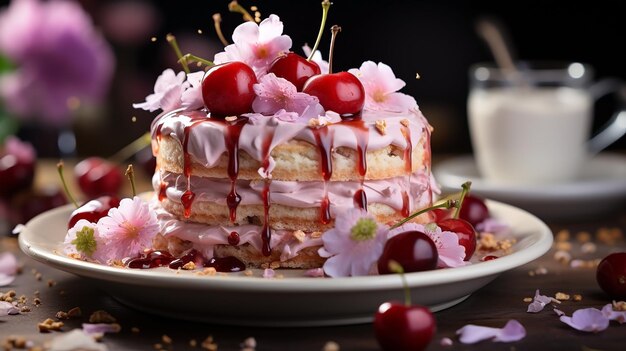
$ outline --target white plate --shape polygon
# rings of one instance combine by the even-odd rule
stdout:
[[[508,203],[529,211],[542,218],[560,219],[575,218],[587,218],[619,211],[626,203],[626,156],[606,153],[598,155],[590,160],[579,178],[574,181],[554,184],[532,185],[505,185],[491,182],[481,177],[472,156],[468,155],[453,158],[437,164],[433,169],[434,175],[442,187],[444,192],[455,192],[460,190],[461,184],[468,180],[472,181],[471,192],[484,197]]]
[[[301,270],[284,270],[284,279],[265,279],[260,277],[260,272],[255,272],[255,277],[248,277],[238,274],[199,276],[187,271],[176,272],[167,268],[145,270],[118,268],[95,264],[73,259],[58,252],[66,232],[67,221],[72,208],[66,206],[41,214],[29,222],[19,236],[20,247],[28,255],[53,267],[76,274],[89,280],[121,302],[142,311],[184,319],[223,324],[277,326],[312,326],[362,323],[371,321],[378,306],[385,301],[404,299],[401,278],[397,275],[388,275],[344,278],[306,278]],[[511,237],[516,239],[513,253],[491,261],[475,263],[464,267],[406,274],[414,303],[429,306],[435,311],[447,308],[461,302],[473,292],[495,279],[500,273],[522,265],[543,255],[552,245],[552,233],[544,223],[529,213],[508,205],[489,201],[488,205],[493,215],[509,223],[513,227]]]

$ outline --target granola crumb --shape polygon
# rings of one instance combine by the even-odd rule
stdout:
[[[137,327],[132,327],[131,330],[132,333],[136,334],[140,332],[140,329]]]
[[[266,269],[269,268],[269,263],[265,262],[266,263],[262,263],[261,266],[262,269]]]
[[[62,311],[58,311],[55,316],[57,319],[61,320],[65,320],[69,319],[68,314],[67,312]]]
[[[213,267],[208,267],[206,268],[205,268],[201,271],[196,272],[195,274],[203,276],[213,276],[217,274],[217,272],[215,268]]]
[[[317,232],[312,232],[310,236],[314,239],[319,238],[322,236],[322,232],[316,231]]]
[[[280,262],[278,261],[272,261],[269,266],[269,268],[274,269],[278,269],[280,266]]]
[[[559,250],[554,253],[554,259],[559,262],[563,264],[569,264],[572,258],[570,253],[566,251],[560,250]]]
[[[28,347],[28,342],[24,337],[18,336],[10,336],[5,339],[3,344],[4,350],[12,350],[12,348],[24,349]]]
[[[90,323],[113,323],[117,321],[116,319],[107,312],[103,310],[97,310],[90,315],[89,320]]]
[[[562,292],[557,292],[555,295],[555,299],[556,299],[560,301],[565,301],[570,299],[570,295]]]
[[[167,345],[171,345],[172,343],[172,339],[168,335],[164,334],[161,339],[163,343]]]
[[[192,339],[190,340],[189,341],[189,346],[194,348],[197,347],[197,341],[196,339]]]
[[[624,301],[613,301],[612,306],[613,304],[613,310],[616,311],[626,311],[626,302]]]
[[[244,275],[249,277],[254,275],[253,271],[248,269],[243,272]]]
[[[301,230],[296,230],[293,234],[294,238],[300,242],[300,243],[304,242],[305,238],[306,238],[306,234]]]
[[[408,127],[409,127],[410,123],[411,122],[407,119],[402,119],[400,122],[403,126]]]
[[[578,294],[573,294],[572,299],[572,300],[577,302],[582,301],[582,295]]]
[[[581,231],[576,234],[576,240],[580,243],[586,243],[590,241],[591,241],[591,236],[589,232],[585,231]]]
[[[569,242],[555,242],[554,246],[556,250],[567,251],[571,251],[572,247],[572,244]]]
[[[240,346],[242,349],[242,351],[244,350],[248,350],[253,351],[256,349],[257,343],[255,338],[253,337],[248,337],[242,342]]]
[[[158,350],[162,350],[163,349],[163,345],[159,343],[156,343],[153,345],[154,349]]]
[[[231,122],[236,121],[238,117],[236,116],[229,116],[225,117],[225,119],[227,122]]]
[[[203,349],[204,349],[208,351],[217,351],[217,346],[218,346],[214,341],[213,337],[210,335],[202,342],[201,347]]]
[[[41,304],[42,303],[40,298],[37,297],[33,299],[33,302],[35,306],[40,306]]]
[[[52,331],[60,331],[61,329],[64,325],[64,323],[59,321],[54,321],[53,319],[49,318],[37,324],[40,333],[46,333]]]
[[[592,242],[585,242],[581,247],[581,252],[587,254],[591,253],[595,253],[597,249],[596,245]]]
[[[525,297],[523,300],[523,302],[528,303],[529,303],[533,301],[533,298],[529,297]]]
[[[570,238],[570,231],[565,229],[564,230],[560,230],[555,236],[555,241],[558,242],[564,242],[569,240]]]
[[[56,282],[55,281],[50,279],[50,280],[47,281],[47,285],[48,287],[52,287],[56,285]]]
[[[323,351],[339,351],[340,349],[340,348],[339,344],[333,341],[328,341],[324,346],[322,350]]]
[[[194,270],[196,269],[196,265],[195,262],[191,261],[188,262],[182,266],[182,269],[185,270]]]
[[[68,317],[71,318],[78,317],[82,316],[82,310],[79,308],[81,307],[75,307],[71,309],[67,312]]]
[[[42,279],[42,274],[38,272],[35,273],[35,278],[37,281],[41,281]]]
[[[538,267],[535,271],[536,275],[544,275],[548,274],[548,272],[547,268],[543,267]]]
[[[490,233],[482,233],[481,235],[480,233],[479,248],[482,250],[495,250],[497,247],[497,240],[496,240],[494,235]]]
[[[619,228],[608,228],[604,227],[598,229],[596,233],[596,237],[599,241],[608,245],[614,245],[618,241],[623,240],[623,231]]]
[[[385,135],[386,133],[387,123],[386,125],[386,120],[382,119],[375,121],[375,126],[377,130],[381,135]]]
[[[30,307],[29,307],[25,305],[21,307],[20,312],[23,313],[29,312],[31,311]]]

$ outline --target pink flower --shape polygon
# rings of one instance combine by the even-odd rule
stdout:
[[[187,88],[183,92],[181,98],[182,106],[187,110],[196,110],[202,108],[204,105],[202,94],[202,82],[205,72],[203,71],[199,71],[187,74]]]
[[[560,320],[575,329],[580,331],[593,332],[597,333],[608,328],[610,320],[601,311],[595,308],[578,309],[573,313],[571,317],[564,315],[560,316]]]
[[[91,259],[103,263],[107,263],[106,257],[103,254],[105,244],[100,235],[96,223],[90,222],[84,219],[80,219],[73,227],[69,229],[64,240],[64,253],[68,255],[79,255],[83,259]],[[85,205],[86,206],[94,205],[96,200],[92,200]]]
[[[283,29],[283,25],[278,16],[272,14],[258,25],[253,22],[244,22],[235,29],[232,37],[234,44],[228,45],[223,52],[216,54],[214,60],[214,64],[219,64],[234,61],[240,61],[245,63],[252,67],[259,76],[266,73],[271,63],[280,55],[288,52],[292,45],[292,41],[290,37],[286,35],[282,35]]]
[[[406,112],[418,106],[414,98],[408,95],[396,92],[406,85],[401,79],[396,78],[393,72],[389,66],[383,63],[378,63],[378,65],[371,61],[365,61],[359,69],[350,69],[349,72],[353,74],[360,80],[364,87],[366,95],[365,100],[365,108],[372,110],[380,110],[396,112]]]
[[[16,257],[12,253],[6,252],[2,252],[0,255],[0,287],[5,286],[11,284],[14,280],[17,273],[18,267]]]
[[[20,314],[19,310],[16,306],[9,302],[4,301],[0,301],[0,317],[9,315],[13,315]]]
[[[335,221],[335,227],[322,234],[323,247],[318,252],[321,257],[329,257],[323,266],[324,272],[331,277],[340,277],[368,275],[371,271],[374,264],[382,253],[388,231],[387,227],[376,222],[373,216],[361,209],[351,209],[338,215]]]
[[[626,323],[626,311],[615,311],[612,304],[608,304],[603,307],[601,311],[603,315],[607,317],[610,320],[614,320],[622,324]]]
[[[321,72],[321,74],[328,74],[329,72],[329,64],[327,61],[323,60],[321,52],[318,50],[316,50],[311,60],[312,61],[316,63],[317,63],[320,68]],[[307,57],[311,54],[312,49],[307,45],[302,46],[303,51]]]
[[[97,224],[97,228],[100,236],[106,243],[102,249],[102,257],[107,261],[129,257],[138,254],[144,249],[150,247],[153,239],[159,231],[159,226],[154,212],[150,211],[149,204],[140,198],[136,196],[132,199],[126,198],[121,200],[119,207],[110,209],[108,215],[100,219]]]
[[[252,107],[254,112],[266,115],[273,115],[282,110],[289,112],[293,112],[305,119],[315,118],[324,113],[323,109],[319,102],[318,98],[302,92],[297,92],[296,88],[292,83],[285,79],[278,77],[274,73],[269,73],[259,79],[258,83],[254,85],[254,91],[257,96],[253,102]]]
[[[0,76],[0,95],[3,99],[7,109],[20,117],[41,117],[43,121],[55,125],[70,123],[71,112],[68,101],[77,98],[82,102],[99,102],[107,93],[114,66],[114,57],[111,49],[100,33],[94,27],[90,18],[77,2],[64,1],[14,0],[8,7],[0,11],[0,52],[11,60],[18,68],[13,72]]]
[[[458,237],[454,232],[443,231],[434,223],[425,225],[414,223],[406,223],[398,227],[391,230],[390,229],[388,239],[400,233],[408,231],[418,231],[423,233],[430,237],[434,242],[438,252],[439,258],[437,268],[456,267],[463,266],[470,263],[464,261],[465,254],[465,250],[464,246],[460,245],[458,241]]]
[[[166,111],[173,110],[182,106],[181,98],[189,83],[185,82],[185,73],[181,71],[176,74],[173,70],[168,68],[157,78],[154,89],[154,93],[147,96],[145,102],[133,104],[133,108],[139,108],[153,112],[159,109]]]
[[[467,344],[473,344],[484,340],[491,339],[495,342],[511,342],[520,340],[526,336],[525,328],[517,320],[509,320],[503,328],[495,328],[473,325],[467,325],[456,331],[456,333],[459,337],[460,342]]]

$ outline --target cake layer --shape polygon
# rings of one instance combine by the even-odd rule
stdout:
[[[390,223],[396,221],[417,210],[429,205],[432,199],[431,178],[424,173],[418,172],[406,177],[398,177],[382,180],[367,180],[363,182],[325,182],[317,181],[301,182],[272,180],[268,182],[262,181],[238,180],[233,189],[229,180],[191,176],[189,185],[186,177],[180,174],[165,172],[157,172],[153,178],[153,185],[161,200],[164,208],[182,219],[186,217],[190,221],[215,225],[224,225],[263,224],[266,212],[263,199],[266,194],[269,200],[268,213],[271,228],[310,231],[322,231],[332,227],[332,220],[337,214],[357,206],[365,205],[370,213],[383,223]],[[228,207],[227,198],[233,190],[241,197],[237,207]],[[321,221],[322,208],[326,199],[331,221],[325,224]],[[184,206],[183,195],[190,192],[194,194],[193,201]],[[366,200],[359,194],[362,189]],[[236,219],[231,221],[233,211]],[[188,216],[184,216],[187,205]]]
[[[343,121],[319,128],[313,128],[301,123],[284,122],[271,117],[255,121],[228,122],[208,118],[205,112],[195,111],[184,114],[171,113],[160,116],[153,124],[153,151],[160,169],[169,172],[216,178],[258,179],[268,177],[277,180],[309,181],[314,180],[338,180],[385,179],[419,171],[430,172],[430,129],[420,111],[416,110],[408,114],[395,114],[365,113],[359,121]],[[379,126],[384,116],[385,127]]]

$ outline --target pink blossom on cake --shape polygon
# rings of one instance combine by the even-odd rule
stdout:
[[[238,26],[233,32],[232,39],[234,43],[226,46],[225,51],[215,55],[214,64],[220,64],[233,61],[240,61],[247,64],[260,76],[266,73],[271,63],[280,55],[288,52],[292,45],[292,41],[290,37],[283,34],[283,23],[277,15],[272,14],[258,25],[253,22],[245,22]]]
[[[328,258],[322,267],[327,276],[336,277],[361,276],[370,274],[375,263],[382,253],[388,232],[387,226],[377,223],[374,217],[362,209],[354,208],[337,215],[335,222],[335,227],[322,234],[323,247],[318,250],[319,256]]]
[[[351,69],[347,72],[354,74],[361,82],[365,90],[365,109],[380,111],[400,112],[406,112],[417,107],[417,104],[414,98],[408,95],[396,92],[405,86],[405,82],[397,78],[389,66],[381,62],[376,64],[372,61],[365,61],[359,69]]]
[[[295,86],[286,79],[278,77],[274,73],[269,73],[259,79],[258,83],[254,85],[254,91],[257,96],[252,105],[253,111],[265,115],[274,115],[281,110],[296,114],[296,118],[300,117],[305,120],[325,114],[323,108],[319,103],[319,99],[306,93],[298,92]],[[296,121],[292,117],[285,119],[278,117],[276,118],[283,120]]]
[[[202,96],[202,82],[205,72],[203,71],[198,71],[187,74],[187,88],[182,93],[181,100],[181,104],[185,109],[190,110],[194,110],[202,108],[204,104]]]
[[[168,68],[157,78],[154,88],[154,93],[147,96],[145,102],[132,104],[134,108],[139,108],[153,112],[159,109],[166,111],[173,110],[182,106],[181,98],[184,90],[187,88],[189,83],[186,82],[186,77],[184,72],[175,73],[173,70]]]

